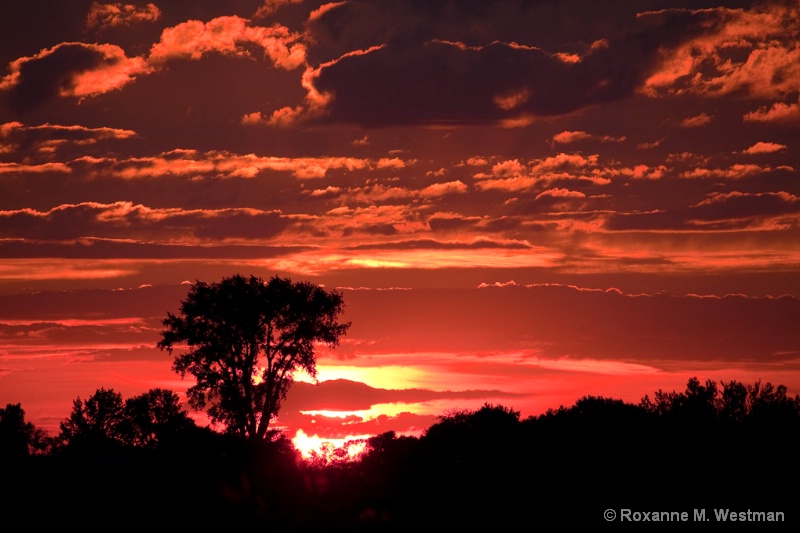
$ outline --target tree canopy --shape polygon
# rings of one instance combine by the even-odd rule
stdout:
[[[254,276],[235,275],[214,283],[196,281],[181,304],[179,314],[168,313],[158,347],[172,354],[175,348],[189,348],[186,352],[175,355],[172,368],[183,377],[190,373],[197,382],[187,390],[189,404],[196,409],[205,409],[212,423],[222,423],[228,431],[240,434],[251,439],[263,439],[267,434],[269,423],[277,414],[298,368],[316,376],[315,346],[320,343],[334,349],[351,324],[338,321],[345,306],[341,294],[308,282],[296,282],[276,276],[266,281]]]
[[[86,400],[77,397],[73,402],[73,409],[69,416],[60,424],[61,432],[57,439],[61,445],[90,448],[130,446],[141,448],[155,448],[165,439],[195,427],[195,423],[182,408],[179,397],[175,392],[166,389],[154,388],[142,394],[123,400],[122,395],[113,389],[100,388]]]

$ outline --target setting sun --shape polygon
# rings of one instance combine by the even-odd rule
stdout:
[[[309,436],[300,428],[292,440],[293,445],[300,451],[303,458],[307,460],[320,460],[324,463],[355,460],[363,453],[366,448],[366,440],[370,435],[358,436],[351,436],[339,439],[331,438],[322,438],[317,435]]]

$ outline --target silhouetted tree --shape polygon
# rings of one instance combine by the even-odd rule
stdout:
[[[58,440],[62,446],[81,447],[91,450],[95,449],[128,447],[137,448],[156,448],[164,439],[174,438],[187,431],[196,428],[194,421],[182,409],[178,395],[172,391],[156,388],[123,401],[123,396],[112,389],[100,388],[85,401],[79,398],[73,401],[73,409],[68,418],[61,423],[61,431]]]
[[[25,421],[25,413],[20,403],[16,404],[7,404],[5,408],[0,408],[0,460],[24,457],[37,453],[42,453],[48,449],[48,438],[44,431],[35,427],[32,423]]]
[[[61,445],[91,449],[118,447],[124,443],[122,427],[125,418],[123,397],[112,389],[100,388],[85,401],[78,397],[73,402],[73,408],[68,418],[61,422],[60,427],[61,431],[58,440]]]
[[[175,357],[172,368],[184,378],[188,372],[196,378],[196,384],[187,390],[190,405],[197,409],[206,409],[211,422],[224,424],[227,430],[255,440],[265,439],[271,419],[276,416],[293,380],[293,373],[301,368],[313,376],[316,372],[314,349],[318,342],[334,348],[351,324],[337,321],[345,306],[340,293],[326,291],[313,283],[292,281],[275,276],[265,283],[260,277],[235,275],[215,283],[195,282],[181,306],[179,315],[168,313],[158,347],[172,353],[174,348],[187,344],[189,351]]]
[[[178,395],[173,391],[155,388],[143,394],[129,398],[125,401],[124,410],[124,419],[119,428],[123,441],[127,444],[138,447],[147,448],[154,448],[168,439],[173,438],[195,426],[193,419],[183,410]]]
[[[750,394],[747,386],[737,380],[733,380],[729,382],[721,382],[722,391],[718,403],[718,411],[722,419],[734,423],[740,423],[749,415],[751,408],[749,398]]]
[[[685,392],[681,393],[673,392],[656,391],[653,400],[646,394],[638,404],[649,413],[675,417],[686,423],[701,425],[713,421],[717,418],[719,401],[718,396],[719,392],[716,382],[709,379],[703,386],[697,377],[693,377],[688,380]]]

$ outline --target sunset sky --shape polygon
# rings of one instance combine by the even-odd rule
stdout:
[[[500,403],[532,416],[592,393],[635,402],[658,389],[683,390],[688,378],[773,382],[800,394],[800,1],[570,0],[350,0],[329,3],[299,0],[156,0],[152,3],[36,0],[4,3],[0,17],[0,404],[21,403],[28,420],[54,434],[78,397],[86,398],[102,386],[132,397],[156,386],[182,392],[190,385],[171,370],[171,357],[156,348],[167,312],[176,312],[191,283],[238,274],[311,281],[342,292],[352,326],[336,351],[319,351],[317,386],[299,375],[275,424],[287,433],[343,438],[392,430],[418,434],[449,409]]]

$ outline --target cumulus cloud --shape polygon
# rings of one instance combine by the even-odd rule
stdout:
[[[603,142],[621,142],[625,141],[625,137],[616,137],[608,135],[600,135],[590,134],[584,131],[563,131],[553,136],[552,139],[553,143],[560,144],[569,144],[583,141],[592,140]]]
[[[138,78],[163,68],[166,62],[177,60],[198,60],[212,52],[235,57],[251,57],[254,46],[277,68],[293,70],[305,64],[305,46],[301,41],[301,36],[280,25],[265,27],[250,25],[248,20],[235,16],[223,16],[206,22],[191,20],[163,30],[160,40],[152,46],[148,56],[128,57],[122,47],[112,44],[96,44],[77,42],[67,42],[45,49],[34,55],[18,58],[9,64],[9,73],[0,82],[0,93],[14,112],[29,111],[52,99],[59,97],[93,97],[122,88]],[[89,18],[93,25],[120,25],[135,21],[157,18],[158,9],[151,4],[144,8],[119,4],[95,4]],[[249,124],[264,121],[257,113],[242,117],[242,123]],[[272,121],[280,121],[282,117],[276,116]]]
[[[453,194],[462,194],[468,192],[468,186],[458,179],[456,181],[437,183],[427,186],[420,191],[421,194],[426,197],[435,197]]]
[[[733,9],[728,8],[647,10],[650,5],[614,2],[601,6],[578,0],[557,4],[523,4],[510,0],[499,0],[456,11],[441,3],[391,2],[340,2],[324,5],[309,18],[307,32],[309,70],[304,85],[310,95],[303,111],[317,110],[316,119],[374,126],[390,124],[492,124],[508,126],[530,125],[536,117],[561,115],[595,104],[614,101],[638,92],[654,97],[686,93],[718,95],[742,92],[761,97],[795,94],[800,79],[799,52],[794,35],[800,24],[791,5]]]
[[[754,111],[745,114],[742,119],[746,122],[775,123],[788,123],[800,121],[800,102],[796,103],[791,103],[777,102],[768,107],[764,106]]]
[[[326,103],[328,120],[374,125],[397,123],[492,123],[509,126],[529,125],[535,116],[562,114],[595,103],[611,101],[630,93],[644,78],[645,67],[655,56],[653,47],[623,42],[643,38],[634,31],[624,38],[617,28],[636,25],[635,10],[630,4],[618,3],[607,9],[582,1],[579,7],[587,17],[559,16],[543,5],[500,0],[466,10],[452,10],[438,3],[395,2],[391,4],[372,2],[331,4],[309,19],[309,58],[319,66],[308,81],[317,93],[331,95]],[[639,54],[634,60],[616,49],[622,45],[627,55]],[[577,6],[570,4],[556,7],[573,11]],[[370,50],[368,54],[352,52]]]
[[[125,25],[141,22],[152,22],[158,20],[161,16],[161,12],[155,4],[149,3],[144,6],[138,6],[129,4],[115,3],[104,4],[94,1],[86,18],[86,25],[87,29],[93,29],[99,27],[109,27]]]
[[[208,53],[218,53],[235,56],[246,57],[250,55],[248,45],[255,45],[261,48],[265,56],[270,58],[277,67],[292,70],[304,64],[305,60],[305,46],[298,41],[299,36],[290,32],[285,26],[276,25],[271,27],[249,26],[247,20],[237,16],[227,16],[213,19],[206,23],[195,20],[188,21],[166,29],[162,33],[160,41],[151,48],[148,61],[157,64],[176,59],[199,59]]]
[[[139,76],[150,73],[151,69],[142,57],[128,58],[121,47],[110,44],[89,44],[73,42],[60,44],[31,56],[19,58],[10,64],[10,73],[0,81],[0,93],[4,93],[9,106],[15,111],[20,112],[28,111],[55,97],[87,97],[119,89],[131,82]]]
[[[757,142],[757,143],[744,150],[743,153],[752,155],[757,154],[764,154],[777,152],[782,151],[787,149],[787,146],[782,144],[769,142]]]
[[[662,47],[661,60],[657,69],[647,80],[642,91],[651,96],[685,94],[718,95],[742,93],[758,97],[779,98],[796,92],[800,84],[800,49],[797,45],[796,33],[800,27],[797,1],[769,2],[747,9],[718,8],[697,10],[685,10],[677,9],[643,13],[640,18],[663,24],[664,21],[681,22],[687,29],[688,38],[678,41],[675,45]],[[737,50],[737,54],[731,54],[730,50]]]
[[[265,18],[272,15],[282,7],[291,4],[298,4],[303,2],[303,0],[264,0],[262,5],[257,10],[253,16],[256,19]]]
[[[700,114],[693,116],[685,118],[680,122],[680,126],[686,128],[695,128],[705,126],[709,124],[713,120],[713,116],[709,115],[705,113],[700,113]]]

